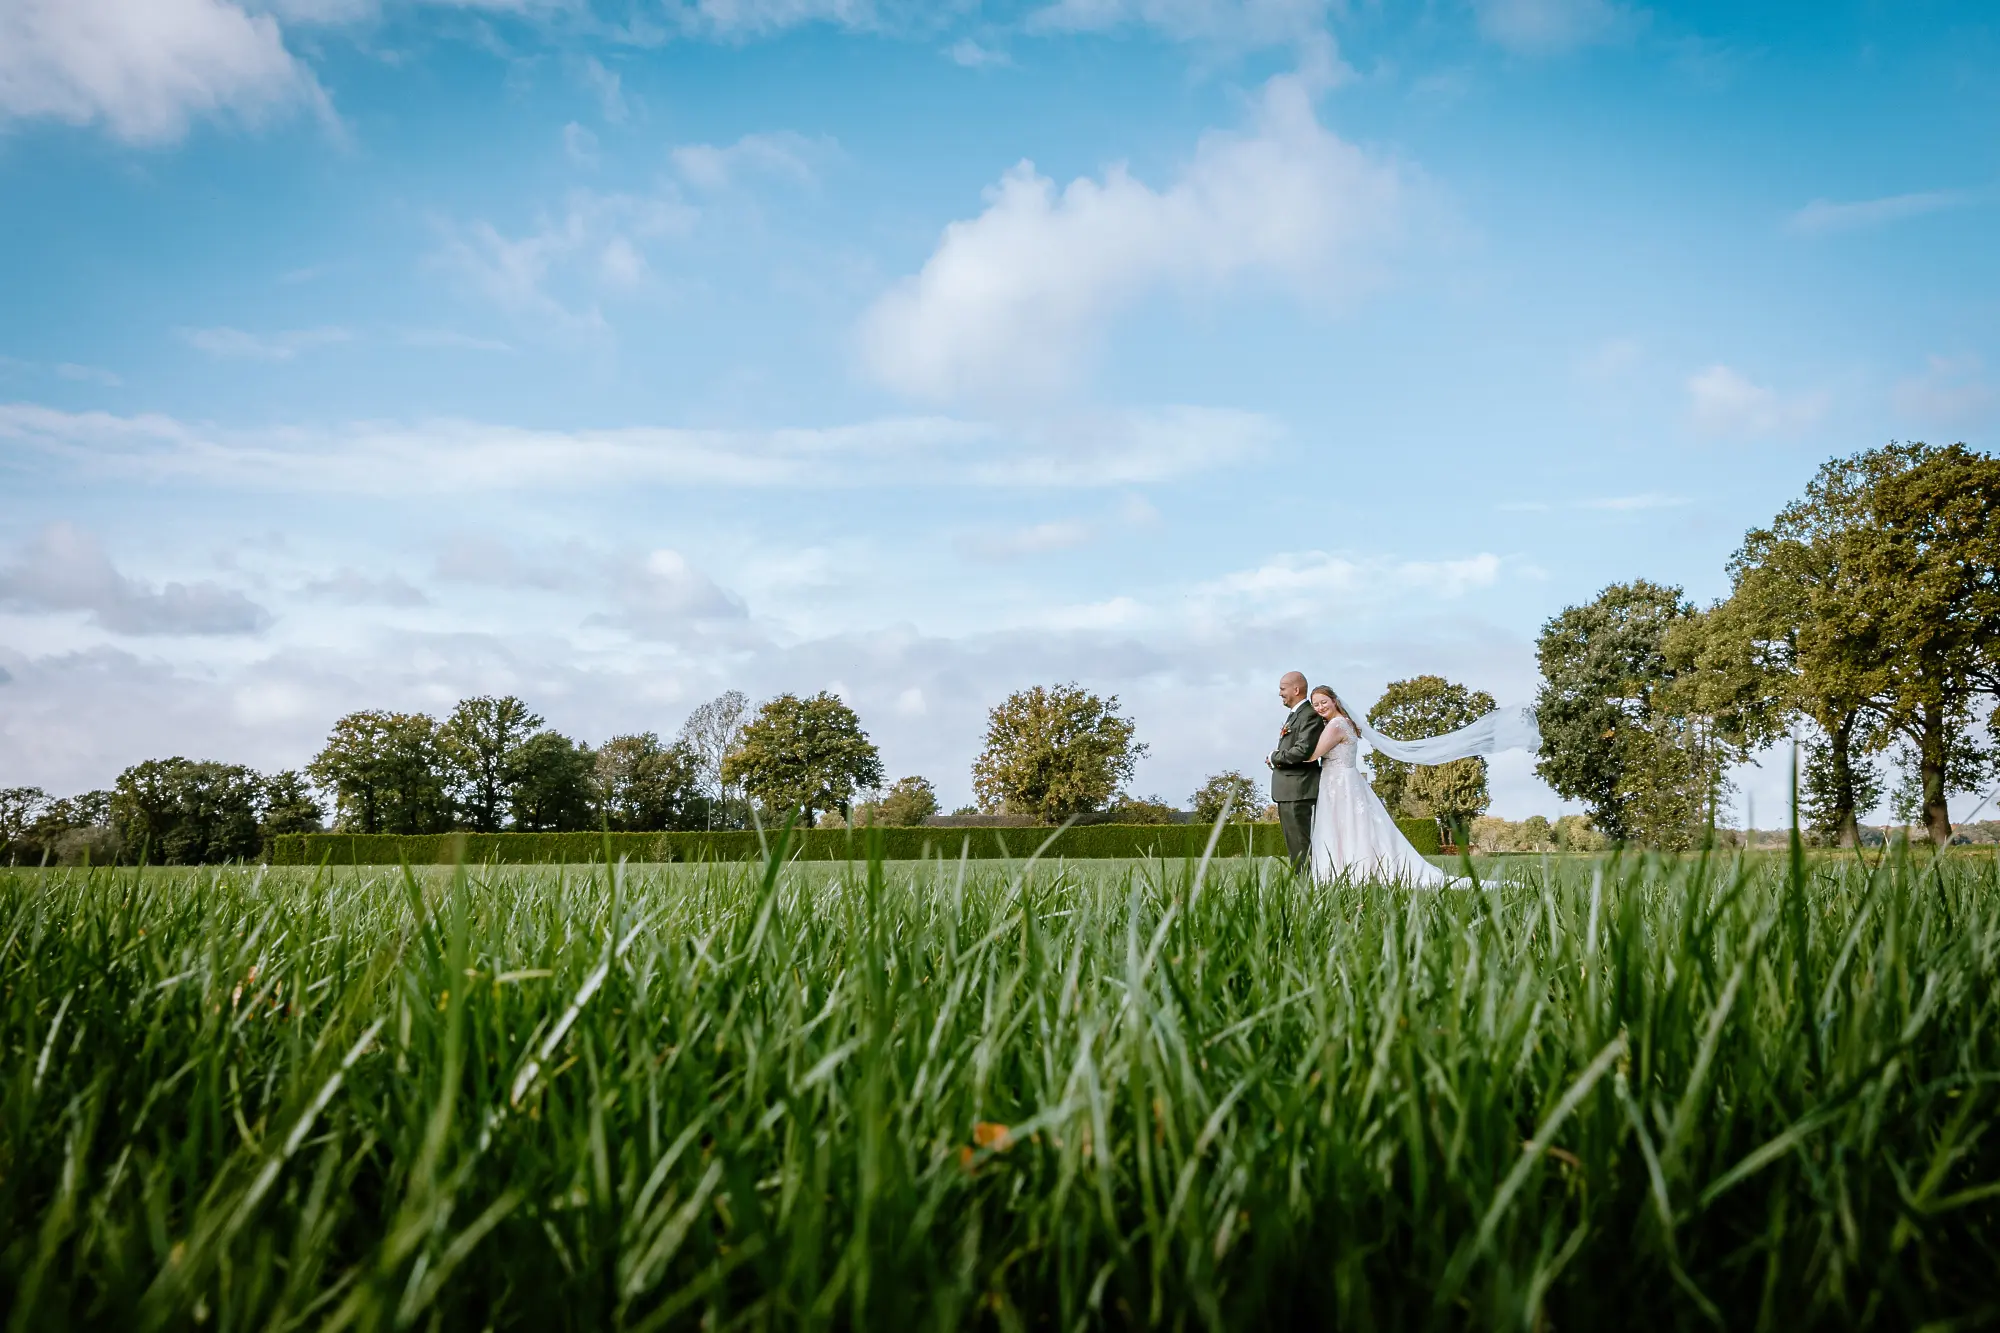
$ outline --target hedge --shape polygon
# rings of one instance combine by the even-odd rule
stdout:
[[[487,863],[512,864],[583,863],[621,857],[632,862],[742,861],[760,859],[764,853],[755,831],[644,833],[458,833],[415,835],[322,833],[281,835],[273,841],[270,861],[280,865],[349,865]],[[1055,831],[1047,828],[967,828],[923,826],[879,829],[884,859],[912,860],[930,857],[990,859],[1031,855]],[[1199,857],[1211,831],[1206,825],[1098,825],[1075,825],[1060,833],[1044,855],[1064,858]],[[794,831],[789,854],[803,860],[836,861],[867,856],[868,835],[840,829]],[[1283,856],[1282,830],[1274,823],[1229,825],[1217,845],[1218,856]],[[1397,820],[1419,853],[1436,855],[1440,844],[1433,820]]]

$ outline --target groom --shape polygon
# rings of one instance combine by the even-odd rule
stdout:
[[[1266,761],[1272,771],[1271,792],[1295,873],[1305,869],[1310,852],[1314,808],[1319,792],[1320,768],[1312,759],[1325,723],[1309,703],[1308,684],[1303,674],[1293,670],[1280,678],[1279,698],[1290,710],[1277,747]]]

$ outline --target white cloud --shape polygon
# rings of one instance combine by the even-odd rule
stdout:
[[[0,606],[28,612],[87,612],[92,622],[112,632],[127,635],[224,635],[250,633],[266,627],[271,618],[266,611],[238,592],[207,581],[189,583],[171,582],[156,588],[120,574],[93,536],[66,523],[47,525],[0,570]]]
[[[622,89],[621,75],[607,68],[594,57],[585,57],[578,66],[579,77],[585,88],[598,98],[600,113],[604,120],[613,124],[621,123],[626,119],[628,112]]]
[[[559,217],[543,216],[532,230],[518,237],[509,237],[486,221],[444,226],[444,243],[433,262],[460,277],[472,290],[507,312],[563,334],[601,331],[605,324],[595,302],[603,293],[633,286],[646,272],[642,245],[691,231],[696,211],[671,194],[643,196],[573,191]]]
[[[1092,525],[1077,520],[1055,520],[1008,531],[967,534],[958,543],[962,551],[976,560],[1001,561],[1075,548],[1091,542],[1098,535]]]
[[[302,352],[351,340],[351,332],[337,327],[325,327],[289,331],[266,335],[255,334],[229,327],[181,328],[175,330],[176,336],[189,345],[216,358],[273,361],[290,361]]]
[[[1950,190],[1912,193],[1861,201],[1843,202],[1815,199],[1790,216],[1788,226],[1790,230],[1809,235],[1870,228],[1958,206],[1969,201],[1965,193]]]
[[[10,0],[0,7],[0,120],[49,118],[75,125],[101,124],[115,137],[134,144],[158,145],[181,139],[193,117],[228,114],[251,124],[286,108],[308,104],[328,114],[326,100],[311,73],[287,51],[277,21],[267,14],[252,14],[230,0]]]
[[[582,166],[596,166],[598,159],[599,144],[597,137],[593,132],[573,120],[564,126],[563,136],[565,152],[572,162]]]
[[[513,590],[530,589],[549,591],[573,589],[581,584],[589,555],[576,543],[554,550],[528,552],[484,534],[464,533],[449,539],[437,554],[433,575],[443,581],[485,585]]]
[[[27,404],[0,404],[0,437],[87,473],[144,478],[194,477],[226,485],[373,495],[538,489],[576,491],[610,487],[971,485],[1003,487],[1127,486],[1183,476],[1264,454],[1283,437],[1275,422],[1255,414],[1197,407],[1103,413],[1006,426],[941,417],[890,419],[837,427],[754,431],[647,428],[595,431],[539,431],[467,422],[359,423],[337,431],[226,432],[153,414],[70,413]]]
[[[1492,552],[1448,560],[1402,561],[1383,558],[1361,558],[1318,551],[1275,555],[1258,567],[1238,571],[1195,585],[1187,600],[1202,618],[1212,623],[1226,623],[1235,617],[1294,619],[1301,614],[1318,615],[1334,607],[1374,603],[1422,592],[1440,598],[1457,598],[1473,590],[1491,587],[1499,580],[1503,561]]]
[[[1786,395],[1754,383],[1735,370],[1718,364],[1693,375],[1687,382],[1695,427],[1710,436],[1748,438],[1795,435],[1814,425],[1824,413],[1828,401],[1824,391]]]
[[[1110,318],[1154,288],[1213,289],[1245,277],[1281,281],[1329,304],[1352,298],[1379,280],[1384,252],[1401,237],[1410,213],[1412,182],[1404,170],[1349,144],[1317,123],[1304,81],[1289,75],[1266,84],[1254,133],[1206,135],[1178,182],[1157,191],[1114,166],[1101,181],[1082,177],[1060,190],[1025,161],[1002,177],[978,218],[952,223],[920,272],[880,298],[862,319],[859,333],[865,364],[881,382],[910,395],[935,399],[1044,392],[1070,384]]]
[[[683,28],[716,36],[735,37],[763,35],[806,24],[822,22],[851,29],[874,28],[882,22],[873,0],[678,0],[669,4],[669,12]]]
[[[1027,25],[1031,31],[1056,32],[1103,31],[1130,26],[1150,27],[1175,40],[1219,42],[1231,46],[1246,47],[1282,44],[1315,38],[1326,31],[1328,0],[1059,0],[1031,14]]]
[[[1993,415],[1997,401],[1995,390],[1983,379],[1981,358],[1971,354],[1956,357],[1930,356],[1925,372],[1899,380],[1892,391],[1896,411],[1924,423],[1949,428],[1958,428],[1983,423]]]
[[[1678,507],[1688,504],[1686,498],[1655,492],[1587,499],[1577,502],[1580,508],[1621,512]]]
[[[946,53],[951,60],[962,67],[973,69],[1006,66],[1011,66],[1013,62],[1006,52],[983,44],[971,38],[964,38],[953,44]]]
[[[837,146],[828,138],[812,139],[791,131],[746,134],[731,145],[688,144],[674,148],[670,154],[676,168],[689,184],[704,191],[720,191],[741,183],[746,176],[777,177],[802,185],[812,184],[818,176],[814,163],[837,152]]]
[[[308,581],[300,587],[300,593],[308,599],[340,605],[357,606],[416,607],[430,604],[430,598],[421,590],[398,575],[369,576],[351,568],[342,568],[329,575]]]
[[[1483,36],[1513,53],[1527,55],[1554,55],[1589,45],[1625,39],[1643,22],[1643,15],[1606,0],[1473,0],[1478,28]]]
[[[67,362],[58,364],[55,368],[57,374],[63,378],[74,381],[95,383],[105,387],[120,387],[123,383],[122,378],[110,370],[93,366]]]
[[[617,588],[625,607],[627,624],[642,630],[668,629],[690,622],[745,620],[748,614],[741,600],[721,587],[676,550],[659,547],[626,568]]]

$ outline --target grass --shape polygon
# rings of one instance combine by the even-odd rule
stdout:
[[[901,864],[465,870],[0,872],[0,1289],[14,1329],[1255,1327],[1305,1321],[1360,1327],[1959,1327],[2000,1318],[2000,872],[1992,861],[1910,857],[1508,861],[1508,881],[1473,893],[1302,886],[1269,861],[1039,865]]]

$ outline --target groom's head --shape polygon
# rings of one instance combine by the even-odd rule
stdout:
[[[1308,683],[1305,676],[1297,671],[1290,671],[1281,676],[1279,683],[1279,692],[1281,700],[1287,707],[1294,707],[1306,697],[1308,692]]]

